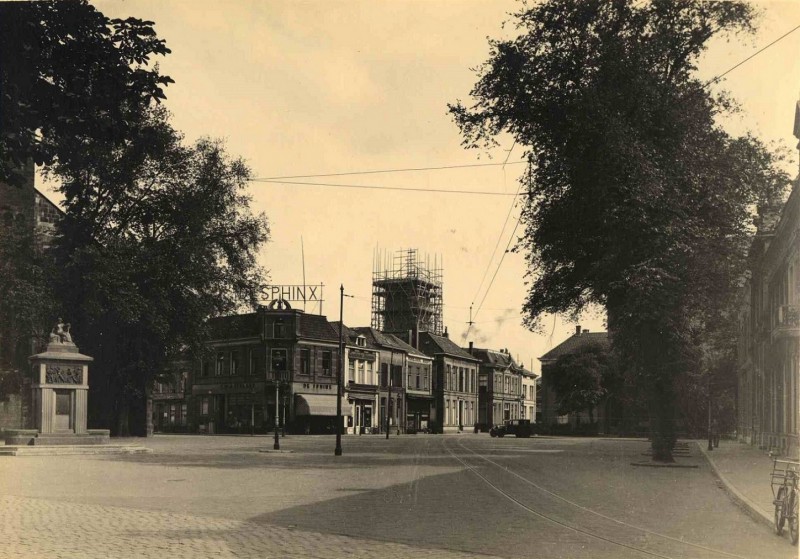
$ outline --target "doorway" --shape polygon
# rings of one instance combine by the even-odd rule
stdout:
[[[72,420],[72,391],[66,390],[55,390],[55,418],[54,427],[56,431],[70,431],[73,429]]]

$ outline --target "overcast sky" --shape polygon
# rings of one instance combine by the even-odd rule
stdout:
[[[133,16],[154,21],[157,32],[173,52],[159,61],[162,71],[177,81],[165,91],[175,124],[191,141],[201,136],[224,137],[230,153],[244,157],[259,178],[388,169],[430,167],[505,161],[512,144],[507,138],[501,148],[491,153],[462,149],[460,134],[447,113],[446,103],[467,98],[476,75],[470,70],[488,57],[487,37],[506,37],[512,30],[502,28],[516,2],[467,0],[375,2],[371,1],[99,0],[92,3],[111,17]],[[523,255],[508,253],[498,270],[498,262],[515,226],[517,211],[507,220],[513,196],[423,193],[252,183],[253,208],[269,215],[273,238],[259,256],[275,284],[302,284],[301,235],[304,243],[306,282],[325,284],[324,315],[338,321],[340,283],[356,298],[345,300],[344,322],[351,326],[369,325],[373,253],[413,248],[444,260],[444,321],[453,339],[462,344],[472,302],[477,308],[493,274],[498,271],[469,336],[479,347],[507,348],[527,366],[539,371],[538,357],[575,331],[563,318],[546,317],[546,334],[529,333],[520,324],[520,308],[525,292]],[[744,114],[725,125],[733,132],[753,131],[759,137],[795,148],[792,126],[800,84],[800,30],[726,76],[722,86],[741,102]],[[515,193],[522,166],[517,164],[523,149],[515,147],[506,166],[301,179],[316,182]],[[800,2],[759,2],[764,11],[758,36],[713,43],[700,71],[709,80],[800,24]],[[592,331],[603,330],[602,316],[586,316],[580,322]]]

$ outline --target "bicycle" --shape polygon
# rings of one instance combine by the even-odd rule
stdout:
[[[798,481],[800,477],[800,462],[775,459],[771,476],[771,487],[774,499],[773,503],[775,507],[774,518],[774,527],[776,535],[782,535],[785,524],[788,520],[790,538],[793,545],[797,545],[800,532],[800,518],[798,514],[798,506],[800,502],[800,494],[798,488]]]

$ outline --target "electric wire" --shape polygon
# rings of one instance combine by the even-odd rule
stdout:
[[[335,183],[328,183],[296,181],[265,179],[251,179],[251,182],[257,182],[273,184],[316,186],[328,187],[347,188],[377,190],[433,193],[456,194],[487,195],[488,196],[519,196],[515,193],[510,193],[486,191],[457,190],[434,188],[421,188],[363,185]]]
[[[727,70],[704,84],[704,86],[707,86],[717,82],[723,77],[744,64],[780,41],[791,34],[800,29],[800,24],[786,33],[760,49],[753,54],[744,59]]]
[[[470,164],[448,165],[428,167],[414,167],[376,170],[356,171],[335,173],[313,174],[284,176],[262,177],[253,178],[252,181],[275,181],[287,179],[314,178],[357,175],[372,174],[381,174],[403,172],[409,172],[439,170],[443,170],[481,167],[513,165],[526,163],[523,161],[516,161],[508,163],[508,155],[503,163],[480,163]]]

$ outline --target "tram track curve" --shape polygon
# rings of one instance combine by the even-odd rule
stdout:
[[[748,559],[743,556],[664,534],[614,518],[579,504],[536,483],[515,471],[470,448],[458,440],[458,447],[493,467],[496,471],[506,475],[541,493],[568,505],[572,509],[590,515],[637,533],[671,542],[693,550],[699,550],[718,557],[728,557],[734,559]],[[665,559],[679,559],[673,556],[625,542],[579,526],[559,518],[557,514],[541,506],[536,507],[523,501],[481,473],[478,469],[456,454],[450,446],[443,441],[443,445],[448,454],[492,489],[530,514],[579,534],[650,557],[657,557]],[[678,557],[685,557],[686,553],[679,553]]]

